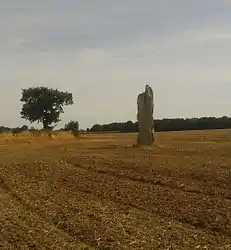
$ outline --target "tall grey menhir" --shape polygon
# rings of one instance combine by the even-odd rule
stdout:
[[[138,111],[137,115],[138,125],[138,131],[137,144],[140,145],[147,145],[149,146],[153,144],[155,139],[154,136],[154,123],[153,119],[154,101],[152,88],[148,85],[146,85],[145,88],[145,92],[142,93],[138,95],[137,102],[137,107]]]

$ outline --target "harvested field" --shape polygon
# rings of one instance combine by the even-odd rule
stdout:
[[[26,134],[13,137],[9,135],[0,135],[0,249],[114,249],[217,249],[231,249],[231,130],[217,130],[212,131],[176,132],[157,133],[157,144],[151,148],[137,148],[132,146],[135,141],[136,134],[95,134],[81,135],[79,139],[75,138],[68,134],[60,133],[51,138],[39,136],[35,137]]]

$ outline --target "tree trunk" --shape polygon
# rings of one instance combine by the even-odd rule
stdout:
[[[49,125],[46,119],[44,117],[43,120],[43,129],[45,130],[49,129]]]

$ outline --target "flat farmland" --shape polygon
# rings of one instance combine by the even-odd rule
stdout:
[[[7,134],[0,135],[0,249],[130,249],[231,249],[231,130],[216,130],[212,131],[174,132],[156,133],[156,142],[154,146],[149,148],[138,148],[133,146],[136,140],[136,134],[119,134],[115,133],[89,134],[83,134],[77,139],[66,133],[56,133],[53,138],[43,135],[35,137],[29,134],[20,134],[14,137]]]

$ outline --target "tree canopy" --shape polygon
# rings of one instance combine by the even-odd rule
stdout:
[[[31,122],[35,122],[42,123],[44,129],[52,128],[51,127],[52,124],[57,124],[60,120],[60,116],[64,111],[64,106],[71,105],[74,103],[73,100],[72,93],[60,91],[61,90],[44,87],[32,87],[27,89],[22,89],[22,96],[21,101],[23,104],[21,112],[21,117]]]
[[[67,131],[79,131],[79,125],[78,121],[71,121],[65,125],[64,130]]]

